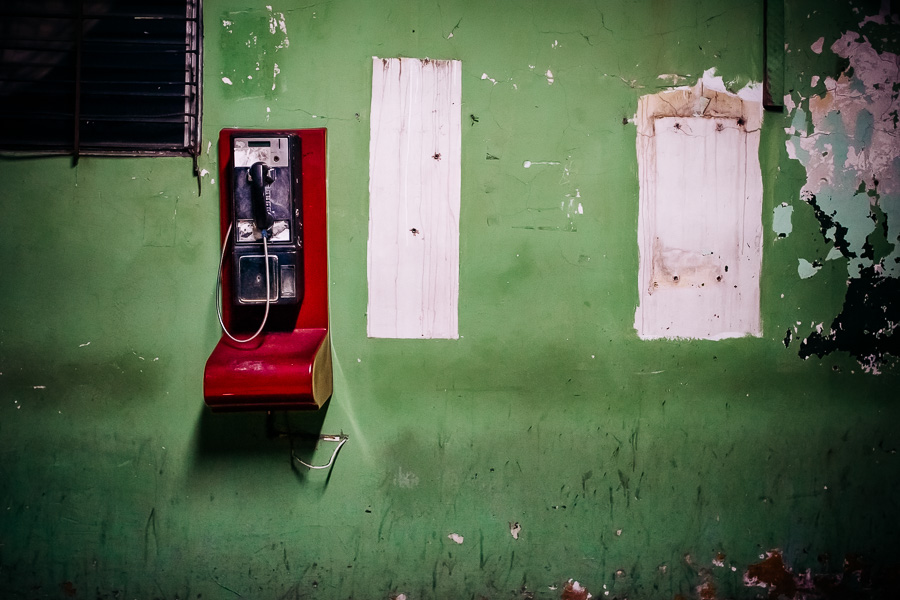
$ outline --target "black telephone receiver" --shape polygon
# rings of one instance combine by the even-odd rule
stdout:
[[[251,186],[251,202],[257,229],[261,231],[268,231],[274,225],[274,214],[271,208],[270,198],[266,195],[270,186],[275,180],[275,171],[262,162],[255,162],[250,168],[248,175],[248,180]]]
[[[292,135],[276,135],[269,137],[236,137],[232,139],[233,190],[233,303],[240,306],[265,304],[267,300],[273,306],[299,304],[303,299],[303,259],[300,172],[300,139]],[[266,255],[268,255],[268,278],[266,274]],[[270,287],[266,291],[266,279]],[[264,249],[263,236],[267,244]]]

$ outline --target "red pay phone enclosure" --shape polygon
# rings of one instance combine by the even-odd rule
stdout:
[[[215,411],[319,409],[332,393],[332,364],[328,320],[327,225],[326,200],[326,129],[276,130],[225,129],[220,132],[218,148],[220,193],[220,243],[224,243],[233,221],[233,140],[237,137],[298,136],[300,143],[299,156],[292,156],[294,174],[299,173],[302,220],[302,287],[302,301],[295,307],[272,306],[266,328],[250,343],[237,343],[224,334],[208,359],[204,374],[204,395],[206,404]],[[226,257],[221,276],[222,320],[228,330],[252,333],[263,320],[261,306],[236,306],[230,301],[235,272],[233,264]]]

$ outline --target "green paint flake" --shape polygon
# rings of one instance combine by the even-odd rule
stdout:
[[[793,118],[791,122],[791,127],[799,134],[806,135],[808,131],[807,124],[808,113],[801,108],[797,107]]]
[[[826,256],[825,260],[828,261],[838,259],[843,257],[843,255],[839,249],[832,247]]]
[[[807,279],[813,276],[821,269],[821,265],[814,264],[802,258],[798,258],[798,273],[801,279]]]
[[[792,223],[791,218],[793,211],[793,207],[785,203],[773,209],[773,231],[780,237],[787,237],[792,231]]]

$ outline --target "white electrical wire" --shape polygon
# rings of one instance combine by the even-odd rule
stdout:
[[[293,458],[306,467],[310,469],[327,469],[331,467],[341,447],[348,441],[349,436],[343,433],[339,435],[321,435],[319,440],[333,442],[339,442],[333,453],[328,463],[324,465],[310,465],[302,460],[292,451]]]
[[[270,273],[267,248],[267,232],[263,230],[262,235],[264,250],[264,255],[266,279],[266,301],[264,317],[259,329],[250,337],[245,339],[238,339],[227,330],[223,320],[220,304],[220,300],[221,278],[225,254],[233,225],[232,221],[229,226],[223,243],[216,283],[216,297],[215,301],[219,323],[224,333],[232,340],[239,343],[247,343],[255,339],[263,330],[267,321],[271,299],[270,296]]]

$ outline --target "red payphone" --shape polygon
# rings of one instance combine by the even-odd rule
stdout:
[[[328,327],[325,129],[281,130],[257,130],[225,129],[219,135],[220,219],[222,251],[217,286],[217,303],[223,335],[207,361],[204,376],[205,403],[214,410],[258,410],[319,409],[330,396],[332,389],[332,361]]]

